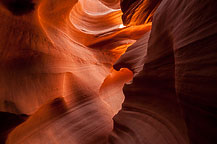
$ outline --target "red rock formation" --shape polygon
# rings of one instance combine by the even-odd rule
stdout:
[[[201,2],[194,0],[190,2],[186,0],[180,1],[159,0],[155,1],[145,0],[57,0],[53,1],[45,0],[38,1],[34,0],[1,0],[0,5],[0,107],[2,120],[1,125],[5,125],[0,134],[2,143],[6,140],[6,144],[52,144],[56,143],[67,144],[178,144],[217,144],[216,135],[217,131],[216,110],[217,81],[216,68],[216,61],[217,3],[213,0]],[[5,123],[8,119],[13,119],[14,123]],[[29,115],[27,121],[25,115]],[[124,23],[125,27],[120,24]]]
[[[216,43],[217,23],[217,2],[213,0],[209,0],[205,2],[196,1],[175,1],[163,0],[154,15],[153,24],[148,45],[147,47],[144,40],[131,46],[115,66],[116,69],[123,67],[127,67],[133,70],[137,67],[141,67],[141,62],[137,60],[141,56],[140,60],[144,61],[143,69],[134,79],[132,84],[124,87],[125,100],[121,113],[137,113],[137,115],[152,113],[157,120],[159,115],[169,120],[163,124],[167,125],[171,124],[176,127],[185,140],[193,144],[212,144],[217,143],[216,135],[217,131],[217,117],[216,113],[217,95],[216,87],[217,83],[216,78],[216,61],[217,57],[215,53],[217,49]],[[117,123],[122,123],[124,117],[117,114]],[[132,127],[130,131],[137,132],[137,135],[143,136],[143,134],[138,132],[138,129]],[[134,116],[134,121],[138,120],[142,120],[142,116],[135,118]],[[147,48],[147,53],[143,51]],[[127,123],[123,126],[127,127]],[[144,46],[138,47],[143,44]]]

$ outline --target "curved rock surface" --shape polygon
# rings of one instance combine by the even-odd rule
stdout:
[[[127,67],[133,70],[137,67],[141,67],[141,62],[137,60],[140,56],[140,60],[144,61],[143,65],[143,69],[134,79],[132,84],[124,87],[125,101],[121,113],[126,111],[135,112],[140,112],[149,111],[154,112],[165,118],[179,130],[185,141],[194,144],[213,144],[217,142],[216,136],[217,130],[217,119],[216,110],[217,98],[216,83],[217,85],[216,64],[217,57],[216,55],[217,13],[216,9],[217,5],[217,1],[211,0],[202,2],[195,0],[190,2],[186,0],[182,1],[175,1],[163,0],[154,15],[150,38],[148,42],[148,46],[145,45],[145,40],[139,42],[139,40],[127,50],[125,54],[119,60],[114,67],[118,69],[122,67]],[[123,117],[117,114],[117,119],[118,123],[122,123]],[[138,46],[143,44],[143,48]],[[132,64],[136,66],[132,68]],[[138,131],[132,128],[131,130]]]
[[[0,106],[1,125],[5,125],[0,134],[2,143],[13,144],[118,144],[216,144],[217,122],[216,108],[217,100],[217,74],[216,63],[217,57],[216,53],[217,13],[215,0],[209,0],[202,2],[195,0],[190,1],[184,0],[180,1],[158,0],[154,1],[148,0],[58,0],[51,1],[46,0],[1,0],[0,5]],[[5,123],[9,120],[14,120],[14,122]]]

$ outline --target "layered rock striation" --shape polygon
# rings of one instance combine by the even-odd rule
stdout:
[[[1,0],[0,6],[0,112],[2,129],[0,134],[2,143],[13,144],[52,144],[56,143],[67,144],[212,144],[216,143],[217,123],[216,107],[217,99],[216,51],[217,15],[215,0],[209,0],[202,2],[195,0],[190,1],[184,0],[180,1],[158,0],[154,1],[148,0],[58,0],[51,1],[47,0]]]

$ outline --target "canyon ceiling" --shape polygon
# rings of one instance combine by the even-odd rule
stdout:
[[[0,0],[0,143],[13,144],[217,144],[217,0],[211,0],[84,0]]]

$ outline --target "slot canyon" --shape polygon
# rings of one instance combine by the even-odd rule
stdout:
[[[217,144],[217,0],[212,0],[72,0],[0,0],[0,144]]]

